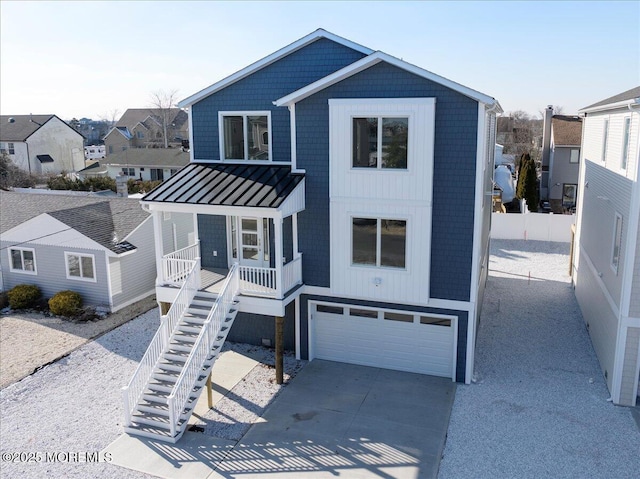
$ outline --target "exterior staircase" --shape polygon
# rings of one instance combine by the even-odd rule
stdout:
[[[125,433],[176,443],[183,434],[213,365],[220,352],[238,311],[236,298],[239,285],[237,266],[232,267],[218,295],[195,289],[195,275],[199,273],[197,263],[189,273],[176,299],[160,326],[129,384],[123,388],[123,398],[125,406]]]

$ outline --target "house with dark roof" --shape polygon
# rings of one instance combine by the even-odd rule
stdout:
[[[129,149],[142,148],[155,148],[180,147],[187,143],[189,138],[187,113],[179,108],[162,109],[152,108],[144,108],[140,109],[128,109],[104,138],[107,156]]]
[[[270,342],[295,351],[296,357],[312,360],[317,358],[439,376],[469,384],[473,374],[475,337],[487,272],[496,113],[502,111],[496,99],[399,59],[319,29],[182,101],[179,106],[188,110],[191,135],[190,164],[140,200],[160,225],[164,214],[190,213],[196,226],[194,240],[187,248],[159,257],[156,294],[169,320],[144,357],[144,365],[125,389],[127,432],[175,441],[182,434],[195,399],[225,338],[255,343]],[[160,408],[167,412],[161,418],[150,412]],[[147,409],[148,401],[159,401],[157,409]],[[155,241],[165,244],[158,233]]]
[[[639,394],[640,370],[640,86],[634,88],[588,106],[580,110],[584,124],[581,148],[581,168],[579,180],[578,206],[572,277],[578,302],[614,404],[632,406],[640,404]]]
[[[6,153],[14,164],[23,170],[34,175],[43,175],[58,174],[62,172],[76,172],[84,168],[83,136],[55,115],[0,115],[0,151]]]
[[[100,176],[108,176],[114,178],[121,174],[130,178],[146,181],[163,181],[169,178],[189,163],[190,159],[188,152],[184,151],[180,148],[152,148],[148,149],[129,149],[111,155],[99,161],[98,166],[94,163],[79,172],[81,177]]]
[[[153,223],[148,212],[141,209],[138,201],[119,198],[106,198],[68,195],[45,195],[0,191],[0,261],[3,289],[9,290],[18,284],[36,284],[47,298],[62,290],[72,290],[80,293],[85,304],[100,306],[111,311],[116,311],[153,293],[157,274]],[[172,249],[187,244],[190,216],[184,216],[182,223],[177,213],[171,218],[166,218],[161,226]]]
[[[549,201],[551,209],[555,214],[570,213],[575,211],[577,200],[580,150],[582,131],[582,117],[573,115],[554,115],[552,105],[545,110],[544,119],[542,161],[542,170],[540,188],[540,196],[542,200]]]

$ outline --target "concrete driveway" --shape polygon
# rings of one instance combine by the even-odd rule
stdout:
[[[362,478],[436,478],[444,446],[456,385],[449,379],[318,360],[314,360],[306,366],[265,412],[262,422],[255,424],[215,469],[209,478],[333,478],[337,477]]]

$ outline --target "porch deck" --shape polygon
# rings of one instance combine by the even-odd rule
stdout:
[[[222,268],[202,268],[200,277],[201,281],[201,287],[200,289],[211,293],[218,294],[229,271],[228,269]],[[246,280],[240,277],[240,291],[251,291],[251,295],[263,295],[269,297],[273,297],[277,293],[276,289],[260,285],[255,282]],[[258,286],[261,291],[255,290]]]

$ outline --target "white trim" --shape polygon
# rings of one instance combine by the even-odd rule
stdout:
[[[112,312],[113,309],[113,290],[111,282],[111,276],[109,256],[105,255],[104,256],[105,261],[107,276],[107,286],[109,302],[109,307]]]
[[[622,140],[620,160],[619,170],[625,174],[629,166],[629,155],[630,149],[631,137],[632,115],[624,115],[622,119],[623,120],[622,135]],[[624,141],[625,137],[625,125],[628,121],[629,128],[627,134],[627,141],[626,146]],[[624,167],[622,164],[623,159],[626,155],[625,163]]]
[[[33,275],[37,275],[37,263],[35,249],[33,248],[17,246],[8,246],[9,267],[9,271],[13,273]],[[33,271],[25,270],[24,267],[24,258],[23,251],[31,251],[33,258]],[[24,269],[15,269],[13,266],[12,254],[10,253],[14,250],[21,251],[21,261]]]
[[[187,107],[228,86],[274,63],[284,57],[308,45],[321,38],[325,38],[369,56],[372,50],[346,39],[333,34],[322,29],[319,29],[284,47],[254,63],[194,94],[179,102],[177,106],[181,108]]]
[[[194,153],[193,133],[193,128],[192,109],[187,107],[186,111],[188,116],[188,125],[189,131],[188,129],[189,141],[189,152],[190,162],[194,162],[194,158],[195,152]]]
[[[295,321],[295,354],[296,360],[301,360],[301,345],[300,322],[301,324],[300,317],[300,306],[299,295],[294,300],[294,305],[295,315],[294,313]]]
[[[149,211],[153,212],[170,211],[180,213],[187,213],[211,215],[234,216],[247,216],[269,218],[281,218],[303,210],[292,211],[286,215],[283,214],[283,210],[289,211],[287,200],[277,208],[251,207],[193,204],[188,204],[152,202],[140,201],[145,206],[147,206]],[[288,198],[292,197],[293,192],[291,193]],[[300,187],[299,184],[296,189]]]
[[[617,211],[614,211],[613,238],[609,257],[610,259],[609,263],[611,268],[617,276],[620,268],[620,262],[622,254],[622,250],[623,242],[622,243],[623,236],[622,231],[624,224],[623,216]],[[614,257],[614,252],[616,247],[617,239],[617,232],[618,218],[620,222],[620,240],[618,250],[617,263],[615,264],[613,263]],[[626,246],[632,246],[631,244]]]
[[[154,243],[156,255],[155,254],[156,262],[156,284],[160,284],[163,280],[162,258],[164,254],[163,247],[163,237],[162,224],[159,211],[152,211],[153,224],[154,232]]]
[[[443,309],[447,309],[459,311],[472,312],[473,306],[470,302],[466,302],[454,300],[450,300],[434,298],[429,298],[427,302],[419,303],[403,301],[402,303],[408,306],[425,307]],[[312,296],[324,296],[345,299],[369,301],[367,302],[375,301],[368,297],[362,297],[351,295],[343,295],[339,293],[332,292],[330,288],[308,285],[304,285],[299,293]],[[381,300],[380,303],[389,303],[389,301]]]
[[[401,272],[411,272],[408,266],[411,262],[409,260],[409,253],[410,249],[409,244],[410,232],[409,223],[411,222],[409,215],[394,218],[386,217],[383,218],[375,214],[363,214],[348,212],[348,218],[350,221],[350,260],[349,268],[363,268],[381,270],[389,270]],[[405,221],[405,250],[404,267],[385,266],[381,264],[382,254],[382,220],[391,221]],[[355,263],[353,256],[353,229],[354,225],[353,221],[356,219],[363,219],[376,220],[376,264],[372,265],[363,263]]]
[[[640,98],[634,98],[608,104],[606,104],[594,107],[586,107],[582,109],[578,110],[578,113],[589,113],[607,110],[617,109],[629,106],[635,106],[640,104]]]
[[[316,93],[332,85],[352,76],[381,62],[385,62],[419,76],[449,88],[475,100],[492,106],[497,104],[500,111],[499,103],[493,98],[423,69],[379,51],[378,51],[331,74],[285,96],[280,98],[273,103],[277,106],[288,106]]]
[[[289,106],[290,117],[291,153],[291,163],[292,173],[297,171],[297,130],[296,119],[295,104]]]
[[[97,276],[95,254],[81,253],[73,251],[64,251],[65,262],[66,278],[70,280],[89,282],[97,283]],[[79,259],[79,268],[80,276],[73,276],[70,274],[69,263],[69,256],[77,256]],[[92,269],[93,277],[87,277],[83,276],[82,265],[82,258],[84,257],[91,258],[92,262]]]
[[[219,162],[228,163],[270,164],[273,162],[272,141],[272,135],[271,112],[267,110],[259,110],[253,111],[243,110],[241,111],[218,111],[219,154]],[[268,142],[269,140],[268,148],[269,160],[250,160],[248,157],[249,153],[248,148],[248,116],[266,116],[267,118]],[[224,148],[224,116],[241,116],[243,123],[243,137],[245,158],[226,159]]]

